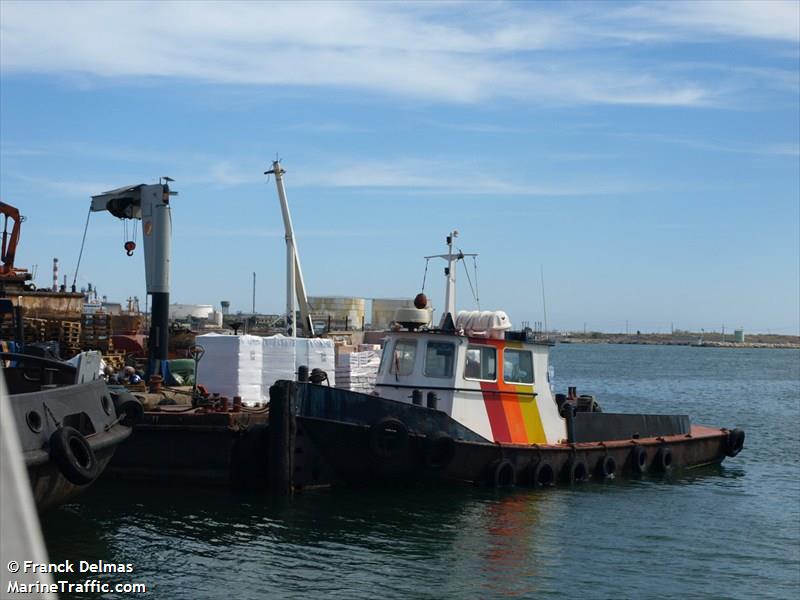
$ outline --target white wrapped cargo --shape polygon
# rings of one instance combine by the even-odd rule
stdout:
[[[247,335],[225,335],[210,333],[196,337],[196,342],[206,350],[198,368],[198,383],[204,385],[209,392],[231,397],[241,396],[245,404],[250,405],[266,402],[268,398],[264,393],[262,378],[262,337]]]
[[[269,388],[279,379],[295,380],[298,366],[307,365],[310,369],[319,368],[327,372],[332,387],[335,383],[334,345],[332,341],[327,339],[290,338],[282,335],[267,337],[244,335],[222,335],[213,333],[197,336],[197,343],[205,347],[206,353],[200,364],[198,382],[202,384],[211,392],[231,397],[240,395],[246,405],[269,402]]]
[[[335,386],[335,354],[333,341],[329,339],[317,338],[297,338],[296,359],[295,363],[297,367],[304,365],[308,366],[310,372],[315,368],[323,369],[328,375],[330,386]]]
[[[344,352],[339,354],[336,366],[336,387],[364,393],[371,393],[375,388],[378,370],[380,363],[380,352],[371,350],[360,352]]]

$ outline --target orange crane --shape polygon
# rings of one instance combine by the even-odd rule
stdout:
[[[19,269],[14,267],[15,255],[20,236],[20,230],[21,222],[25,219],[20,214],[17,208],[5,203],[0,202],[0,214],[4,219],[2,238],[2,253],[0,257],[2,264],[0,264],[0,283],[5,284],[23,284],[31,279],[32,275],[25,269]],[[11,231],[9,233],[9,221],[12,221]]]

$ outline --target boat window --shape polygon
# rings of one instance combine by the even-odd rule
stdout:
[[[452,377],[455,351],[455,344],[444,342],[428,342],[427,346],[424,375],[428,377],[447,378]]]
[[[413,371],[416,353],[416,341],[412,340],[398,340],[395,344],[390,367],[390,373],[397,375],[410,375]]]
[[[466,360],[464,372],[464,378],[469,379],[488,380],[492,381],[496,380],[497,367],[496,352],[495,348],[487,346],[477,346],[469,345],[466,354]]]
[[[505,382],[530,384],[534,382],[532,353],[530,351],[509,349],[504,349],[504,363],[503,378]]]

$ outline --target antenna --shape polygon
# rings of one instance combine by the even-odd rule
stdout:
[[[543,304],[544,322],[544,332],[546,336],[548,329],[547,322],[546,301],[545,286],[544,281],[543,268],[543,264],[540,264],[540,268],[541,284]]]

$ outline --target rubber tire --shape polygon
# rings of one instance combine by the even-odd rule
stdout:
[[[534,467],[531,479],[531,483],[533,487],[545,487],[554,485],[556,480],[555,471],[548,461],[541,460]]]
[[[563,477],[565,483],[574,483],[587,481],[589,478],[589,471],[588,466],[584,460],[579,458],[575,458],[567,463],[564,468]]]
[[[647,472],[647,452],[642,446],[636,445],[631,452],[631,463],[633,472],[639,474],[643,474]]]
[[[726,448],[725,452],[728,457],[734,457],[740,453],[743,448],[745,437],[745,431],[738,429],[729,431],[726,442]]]
[[[667,446],[662,446],[658,451],[652,464],[652,467],[657,471],[663,473],[668,471],[672,468],[673,454],[671,449]]]
[[[409,434],[408,428],[403,422],[396,418],[390,417],[385,417],[371,426],[370,431],[370,446],[371,450],[375,456],[381,459],[394,459],[403,455],[407,447]]]
[[[507,488],[516,486],[516,470],[511,462],[505,458],[494,462],[490,465],[488,473],[488,482],[491,487],[496,488]]]
[[[597,466],[596,471],[600,479],[609,479],[615,476],[617,469],[617,463],[613,456],[609,455],[606,455],[599,460]]]
[[[456,444],[454,439],[449,435],[441,430],[427,436],[425,460],[427,467],[433,469],[443,469],[447,467],[454,458],[456,450]]]
[[[72,427],[66,426],[58,429],[51,434],[49,442],[50,457],[67,480],[76,485],[85,485],[94,481],[101,472],[93,450],[82,434]]]

